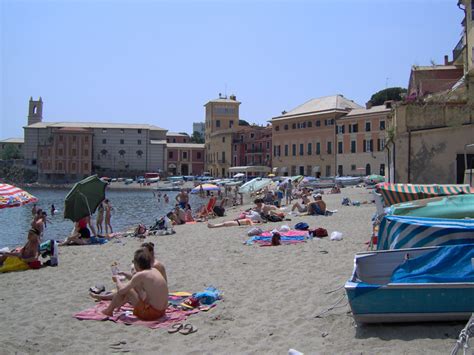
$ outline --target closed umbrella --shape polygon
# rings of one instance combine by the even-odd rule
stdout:
[[[65,199],[64,218],[76,222],[85,217],[93,214],[99,205],[105,198],[105,190],[107,183],[103,181],[95,175],[84,179],[74,185],[74,186],[67,195]]]
[[[257,191],[271,184],[272,183],[272,179],[264,178],[255,178],[244,184],[239,188],[239,192],[244,193],[251,193],[249,192]]]
[[[6,208],[17,207],[32,202],[38,202],[37,198],[25,191],[15,186],[8,184],[0,184],[0,209]]]
[[[191,193],[199,193],[199,192],[201,189],[205,191],[219,191],[220,189],[221,188],[213,184],[203,184],[197,186],[191,190]]]

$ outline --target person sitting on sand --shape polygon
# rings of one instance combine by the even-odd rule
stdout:
[[[174,210],[167,214],[167,217],[172,221],[174,225],[179,225],[184,224],[186,223],[186,219],[185,212],[180,208],[178,204],[177,203]]]
[[[285,214],[274,205],[268,205],[264,204],[263,199],[259,198],[254,200],[254,202],[256,206],[253,210],[254,210],[264,217],[267,217],[271,215],[276,215],[283,218]]]
[[[146,242],[141,244],[141,248],[147,249],[150,253],[152,257],[152,264],[155,269],[162,275],[166,282],[168,281],[166,271],[164,264],[159,261],[155,258],[154,251],[154,243],[150,242]],[[88,294],[93,298],[97,300],[112,300],[114,293],[99,294],[91,292]],[[136,272],[134,266],[132,268],[132,273],[121,271],[117,274],[123,276],[128,280],[131,280],[133,276]]]
[[[157,269],[153,268],[153,257],[147,248],[140,248],[135,252],[133,261],[136,272],[129,282],[123,283],[117,275],[112,277],[117,286],[117,293],[114,295],[110,304],[102,313],[108,316],[112,316],[115,309],[129,302],[134,307],[133,314],[140,319],[146,321],[156,320],[164,316],[168,305],[168,288],[166,280],[163,276]]]
[[[59,244],[60,246],[69,245],[81,245],[90,244],[91,230],[94,236],[97,234],[94,227],[91,221],[90,216],[86,216],[76,222],[72,233],[66,240]]]
[[[297,202],[293,204],[291,211],[292,213],[296,208],[301,213],[309,211],[308,210],[308,205],[311,201],[309,199],[310,193],[309,189],[303,188],[303,191],[301,195],[302,201],[302,203]]]
[[[191,205],[187,204],[184,212],[185,214],[185,222],[193,222],[194,220],[192,213]]]
[[[334,185],[330,192],[332,194],[336,194],[341,193],[340,187],[337,183],[336,185]]]
[[[39,240],[40,233],[37,229],[31,228],[28,232],[27,241],[25,245],[18,252],[14,252],[0,253],[0,267],[16,261],[14,259],[19,259],[26,264],[33,262],[38,260],[39,254],[40,238]]]
[[[307,210],[309,215],[325,215],[326,213],[326,204],[322,199],[322,195],[317,193],[314,197],[314,201],[309,203],[308,206],[308,210]]]

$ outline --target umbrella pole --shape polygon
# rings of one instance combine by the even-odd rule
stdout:
[[[88,205],[88,201],[86,197],[82,192],[78,191],[78,192],[84,199],[86,203],[86,204],[89,214],[90,217],[92,215],[89,204]]]

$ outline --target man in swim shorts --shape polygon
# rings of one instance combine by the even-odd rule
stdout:
[[[127,303],[133,304],[134,308],[133,314],[141,320],[149,321],[156,320],[164,316],[168,303],[168,289],[167,284],[163,276],[157,269],[153,268],[153,257],[147,248],[140,248],[135,253],[133,262],[136,272],[129,282],[124,283],[116,276],[112,277],[116,284],[118,292],[113,296],[111,304],[102,312],[108,316],[112,316],[115,309]]]

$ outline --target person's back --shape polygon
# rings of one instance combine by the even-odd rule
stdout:
[[[145,270],[137,272],[131,279],[136,279],[136,288],[139,294],[143,297],[143,293],[145,297],[141,300],[150,305],[157,310],[160,311],[166,310],[168,303],[168,288],[167,283],[163,276],[157,269],[153,267],[152,269]],[[144,292],[140,292],[140,290]]]

